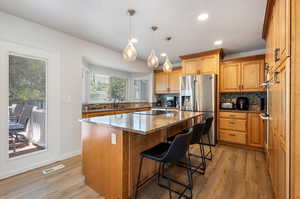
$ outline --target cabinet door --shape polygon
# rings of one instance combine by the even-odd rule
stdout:
[[[168,93],[168,73],[164,72],[158,72],[154,74],[155,78],[155,92],[158,93]]]
[[[221,92],[235,92],[240,91],[240,63],[224,63],[221,67]]]
[[[184,72],[186,76],[191,75],[197,74],[197,73],[199,62],[198,60],[187,60],[189,61],[184,61],[183,66]]]
[[[241,79],[242,91],[247,92],[259,91],[263,91],[264,89],[260,86],[262,82],[263,84],[264,78],[264,61],[262,60],[257,60],[253,61],[241,62]]]
[[[211,55],[213,56],[206,56],[201,58],[201,64],[199,64],[198,68],[198,72],[201,74],[217,74],[218,72],[218,65],[219,67],[217,57],[216,55]]]
[[[169,89],[169,93],[179,93],[180,87],[180,83],[181,69],[176,69],[178,70],[175,70],[169,73],[168,81]]]
[[[248,116],[248,145],[256,147],[264,148],[264,126],[263,121],[257,113],[249,113]]]

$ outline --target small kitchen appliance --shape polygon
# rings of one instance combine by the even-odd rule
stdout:
[[[227,109],[231,110],[234,109],[234,104],[232,103],[225,102],[221,103],[221,109]]]
[[[236,109],[241,110],[249,110],[249,99],[246,97],[238,97],[236,101]]]
[[[174,97],[166,97],[166,103],[167,107],[175,107],[176,105],[176,98]]]

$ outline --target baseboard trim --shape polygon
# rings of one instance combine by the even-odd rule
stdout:
[[[81,150],[77,150],[79,151],[75,151],[67,153],[66,153],[60,156],[60,160],[59,158],[60,161],[63,160],[76,156],[81,155]]]
[[[72,157],[77,156],[81,154],[81,150],[77,150],[79,151],[69,152],[71,153],[66,153],[62,155],[58,158],[56,158],[49,160],[37,163],[38,164],[34,164],[29,167],[24,168],[12,171],[6,173],[0,174],[0,180],[1,180],[21,174],[31,170],[38,169],[38,168],[46,166],[53,163],[67,159]]]
[[[24,173],[28,171],[42,167],[53,163],[59,161],[56,159],[52,159],[54,160],[49,160],[45,161],[32,165],[29,167],[24,168],[8,172],[0,175],[0,180],[4,179],[17,175]]]

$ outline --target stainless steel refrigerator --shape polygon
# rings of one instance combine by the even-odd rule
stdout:
[[[215,124],[216,120],[215,116],[216,108],[216,94],[217,88],[216,75],[195,75],[193,76],[185,76],[181,77],[180,82],[180,110],[183,111],[204,112],[206,118],[209,117],[214,117],[213,123],[210,132],[211,144],[214,145],[216,144],[216,128]]]

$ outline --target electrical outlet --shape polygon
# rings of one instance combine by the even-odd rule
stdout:
[[[117,135],[113,133],[111,135],[111,143],[115,145],[116,143],[116,141]]]

